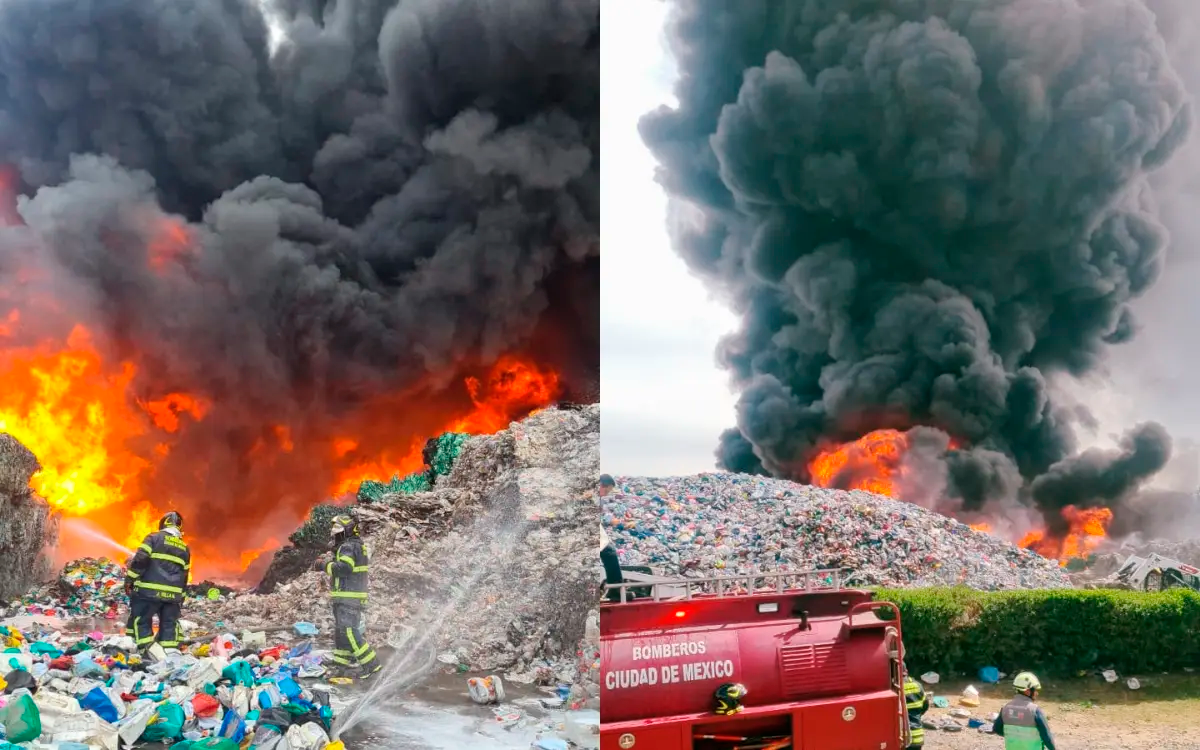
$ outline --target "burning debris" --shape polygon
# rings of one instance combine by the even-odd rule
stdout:
[[[827,489],[753,475],[731,474],[705,474],[694,476],[661,478],[617,477],[617,491],[606,498],[601,517],[624,565],[649,565],[664,575],[702,576],[830,568],[847,570],[852,584],[897,586],[962,585],[985,590],[1070,587],[1068,576],[1057,564],[1023,548],[916,505],[865,492]]]
[[[598,395],[598,0],[485,4],[464,0],[432,4],[203,2],[113,1],[96,7],[60,0],[19,0],[0,5],[4,85],[0,90],[3,225],[0,229],[0,427],[30,448],[42,464],[32,486],[56,511],[90,519],[125,547],[137,542],[168,507],[186,517],[199,576],[235,578],[255,556],[270,550],[318,503],[356,489],[363,479],[418,471],[425,437],[447,431],[488,433],[559,399],[591,401]]]
[[[372,555],[367,640],[386,643],[397,627],[410,627],[476,671],[508,670],[507,680],[576,683],[584,698],[597,695],[586,678],[593,660],[576,656],[590,613],[595,614],[598,582],[594,504],[589,498],[599,468],[599,406],[580,409],[545,409],[493,435],[467,438],[449,471],[429,491],[390,495],[355,508]],[[231,628],[252,628],[265,621],[302,619],[326,627],[331,620],[321,574],[311,570],[321,526],[317,522],[297,545],[315,550],[307,566],[297,565],[292,576],[275,576],[269,593],[239,595],[229,600],[193,603],[187,616],[207,621],[223,621]]]
[[[881,491],[977,522],[1016,518],[1042,536],[1030,544],[1050,554],[1065,554],[1072,523],[1103,507],[1119,518],[1123,502],[1166,463],[1171,448],[1168,434],[1154,423],[1133,428],[1117,451],[1077,453],[1077,428],[1093,422],[1086,411],[1055,398],[1054,380],[1096,372],[1110,346],[1127,341],[1137,330],[1129,305],[1155,282],[1167,242],[1147,178],[1169,160],[1189,133],[1191,110],[1151,11],[1139,0],[1093,3],[942,1],[722,3],[676,0],[670,34],[681,71],[677,106],[652,113],[642,123],[642,135],[663,166],[659,177],[678,205],[675,244],[686,262],[742,314],[742,327],[723,342],[719,355],[740,391],[737,428],[722,435],[717,459],[726,469]],[[1104,524],[1094,514],[1084,524],[1094,530]]]

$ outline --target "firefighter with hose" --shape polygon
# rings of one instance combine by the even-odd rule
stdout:
[[[364,638],[362,625],[367,599],[369,560],[369,551],[361,536],[358,522],[352,515],[342,514],[333,518],[331,523],[332,557],[323,568],[329,578],[330,594],[334,619],[334,644],[333,659],[342,677],[357,674],[362,679],[367,679],[379,671],[382,666],[373,647]]]
[[[1045,714],[1035,701],[1041,688],[1039,679],[1031,672],[1020,672],[1014,679],[1013,685],[1018,695],[1002,708],[993,725],[993,732],[1004,737],[1006,750],[1056,750]]]
[[[191,566],[190,549],[182,537],[183,518],[177,511],[170,511],[159,521],[159,530],[147,535],[127,565],[124,587],[130,598],[130,612],[125,633],[134,639],[138,649],[144,654],[160,659],[166,654],[161,649],[179,647],[181,639],[179,624],[185,588],[189,582]],[[157,616],[159,625],[157,635],[153,631],[153,619]],[[155,644],[162,648],[151,650]]]

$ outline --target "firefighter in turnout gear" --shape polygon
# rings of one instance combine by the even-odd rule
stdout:
[[[125,589],[130,598],[130,613],[125,633],[133,638],[139,650],[146,652],[156,641],[162,648],[179,648],[181,637],[179,623],[185,588],[190,581],[191,559],[189,547],[182,538],[183,519],[178,512],[170,511],[160,520],[159,530],[148,535],[140,545],[127,566]],[[152,620],[158,616],[158,631],[155,637]]]
[[[907,668],[905,667],[904,691],[910,731],[910,743],[907,750],[917,750],[923,747],[924,733],[922,722],[923,715],[929,710],[929,700],[927,695],[920,684],[907,673]]]
[[[361,537],[357,520],[352,515],[339,515],[332,520],[331,530],[333,557],[324,568],[329,580],[334,620],[334,644],[333,659],[343,674],[351,674],[357,669],[362,678],[367,678],[379,671],[381,666],[375,651],[364,638],[361,625],[367,600],[369,553]]]
[[[1014,687],[1018,695],[1001,709],[1000,713],[993,725],[993,732],[1005,738],[1005,750],[1057,750],[1044,713],[1035,701],[1042,685],[1036,676],[1029,672],[1021,672],[1014,679]]]

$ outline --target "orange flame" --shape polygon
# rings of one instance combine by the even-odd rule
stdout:
[[[50,340],[28,346],[16,345],[15,330],[23,316],[11,313],[4,321],[8,347],[0,347],[0,428],[34,452],[41,465],[30,486],[56,510],[68,516],[88,516],[124,547],[135,548],[157,525],[162,513],[179,504],[170,487],[189,487],[189,477],[155,486],[157,471],[190,429],[210,416],[214,404],[206,397],[177,390],[160,395],[140,394],[134,384],[140,369],[132,362],[106,363],[92,334],[83,325],[74,326],[64,344]],[[419,419],[421,439],[409,438],[413,430],[404,431],[398,443],[389,444],[387,418],[354,422],[375,433],[337,437],[298,433],[295,425],[265,424],[260,442],[247,450],[246,459],[269,467],[282,455],[300,454],[287,465],[321,464],[316,475],[332,482],[297,501],[310,507],[329,497],[356,490],[363,478],[385,479],[421,468],[424,439],[441,431],[490,432],[551,403],[559,394],[558,375],[511,355],[498,361],[484,379],[467,378],[460,403],[432,402],[418,415],[411,400],[405,402]],[[198,576],[237,576],[260,556],[279,547],[276,528],[245,528],[245,551],[234,550],[189,533]],[[269,495],[249,499],[272,504],[282,499]],[[296,491],[294,482],[281,486],[281,491]],[[267,493],[278,485],[249,489]],[[191,466],[204,467],[201,455]],[[195,518],[184,522],[195,530]]]
[[[908,447],[907,436],[898,430],[881,429],[869,433],[855,441],[824,449],[810,463],[808,467],[813,483],[819,486],[863,490],[892,497],[896,496],[896,480],[900,462]]]
[[[976,531],[984,533],[989,533],[993,530],[990,524],[985,522],[980,522],[982,523],[969,524],[970,528],[974,529]]]
[[[533,413],[552,402],[561,391],[557,373],[540,369],[534,364],[509,356],[496,361],[485,382],[471,376],[465,379],[466,388],[475,408],[468,414],[450,421],[441,431],[480,434],[493,433],[506,428],[514,418]],[[362,481],[369,478],[382,480],[416,471],[423,466],[422,453],[426,438],[414,439],[400,455],[388,451],[354,463],[342,472],[332,494],[338,496],[355,492]],[[337,458],[352,457],[359,448],[359,442],[349,437],[339,437],[333,441],[332,452]]]
[[[1113,514],[1110,508],[1088,508],[1080,509],[1073,505],[1068,505],[1062,509],[1062,516],[1068,525],[1068,532],[1060,538],[1050,536],[1043,530],[1035,530],[1030,532],[1018,543],[1020,547],[1030,549],[1045,557],[1059,560],[1060,564],[1065,565],[1069,559],[1087,557],[1107,538],[1107,530],[1113,519]]]

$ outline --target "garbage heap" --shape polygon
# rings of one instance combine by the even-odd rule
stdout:
[[[503,671],[509,681],[546,683],[586,683],[595,659],[584,659],[588,618],[598,604],[597,509],[593,489],[599,466],[599,406],[594,405],[576,410],[550,408],[534,414],[499,433],[462,439],[452,466],[425,491],[388,493],[354,507],[371,554],[367,638],[375,643],[416,642],[429,645],[461,671]],[[307,560],[249,594],[193,603],[188,614],[235,630],[304,619],[328,630],[332,625],[324,574],[315,570],[328,544],[328,517],[339,509],[322,505],[279,555]]]
[[[255,642],[240,642],[232,635],[217,635],[210,644],[190,621],[185,628],[189,636],[201,642],[186,653],[164,651],[159,661],[142,662],[130,636],[95,633],[69,635],[29,622],[19,628],[10,621],[0,627],[0,638],[4,643],[0,704],[0,748],[32,747],[118,749],[157,743],[168,744],[175,750],[235,750],[248,743],[257,748],[289,747],[293,750],[320,750],[326,747],[335,712],[345,707],[333,686],[316,682],[326,671],[310,639],[293,646],[267,646],[264,632],[250,633]]]
[[[852,584],[903,587],[963,585],[983,590],[1072,587],[1071,581],[1057,563],[925,508],[866,492],[825,489],[773,478],[729,473],[714,473],[664,478],[618,477],[616,491],[605,498],[601,516],[623,564],[651,565],[659,574],[697,577],[819,568],[840,568],[850,573]]]
[[[82,558],[68,563],[55,580],[27,591],[20,599],[9,602],[6,611],[6,615],[42,615],[66,620],[81,617],[101,617],[111,620],[116,619],[127,611],[128,599],[123,590],[125,571],[123,566],[107,559]]]
[[[48,505],[30,489],[29,480],[41,467],[34,454],[14,438],[6,433],[0,433],[0,599],[5,600],[21,595],[32,584],[43,579],[49,573],[49,562],[43,553],[57,539],[57,525],[50,518]]]

